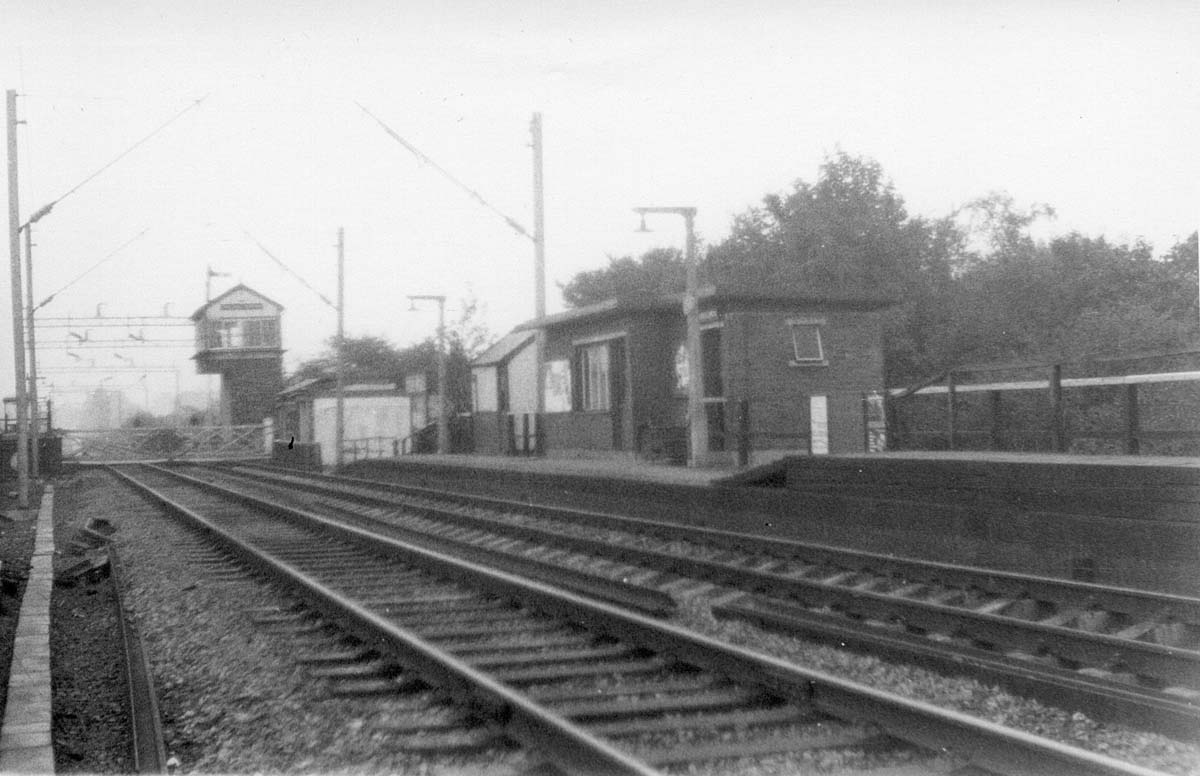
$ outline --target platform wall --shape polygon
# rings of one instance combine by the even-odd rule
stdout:
[[[1156,481],[1151,471],[1127,472],[1135,491],[1141,482],[1151,490],[1176,481],[1180,489],[1165,511],[1097,512],[1071,508],[1072,499],[1087,493],[1087,478],[1058,489],[1048,501],[1024,501],[1010,493],[972,489],[971,474],[940,496],[936,484],[940,467],[927,468],[934,484],[924,493],[892,494],[868,487],[825,485],[818,487],[694,487],[593,477],[451,466],[403,461],[358,463],[352,470],[365,476],[394,477],[406,482],[521,500],[543,500],[584,509],[609,510],[642,517],[858,548],[877,552],[1196,595],[1200,595],[1200,574],[1196,558],[1200,556],[1200,510],[1196,501],[1197,469],[1181,470]]]

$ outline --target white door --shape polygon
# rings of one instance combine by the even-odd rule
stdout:
[[[810,396],[810,419],[811,453],[816,454],[829,454],[829,434],[827,408],[827,396],[823,395]]]

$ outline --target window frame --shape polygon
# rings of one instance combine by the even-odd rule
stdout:
[[[822,335],[822,330],[827,324],[826,319],[822,317],[801,316],[788,318],[786,322],[791,346],[791,357],[789,361],[789,366],[797,367],[828,366],[828,360]],[[811,329],[814,334],[817,353],[817,357],[801,357],[797,335],[801,327]]]
[[[578,345],[575,347],[579,376],[578,405],[577,410],[583,412],[606,412],[611,410],[611,377],[609,340]]]

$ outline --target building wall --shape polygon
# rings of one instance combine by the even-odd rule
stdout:
[[[378,438],[403,439],[411,434],[409,399],[403,396],[347,396],[344,400],[344,440]],[[320,445],[322,464],[333,465],[336,460],[336,397],[319,397],[312,400],[313,414],[313,440]]]
[[[738,401],[749,399],[753,449],[760,450],[808,448],[806,439],[810,431],[809,396],[827,396],[830,453],[858,452],[864,449],[864,433],[861,398],[864,393],[883,389],[882,333],[878,313],[809,309],[733,312],[724,315],[722,331],[724,357],[723,372],[727,402],[726,409],[731,431]],[[794,365],[789,319],[799,315],[823,317],[822,340],[827,365]]]
[[[283,389],[282,360],[278,355],[259,358],[247,358],[229,362],[224,368],[221,374],[222,421],[235,425],[259,424],[265,418],[273,414],[277,395]]]
[[[578,451],[595,452],[616,450],[614,443],[614,422],[621,423],[621,450],[632,450],[634,442],[633,417],[633,381],[630,372],[629,342],[634,338],[634,322],[628,316],[583,322],[559,327],[546,333],[546,357],[548,361],[573,360],[578,340],[624,340],[625,346],[624,367],[626,371],[625,385],[621,397],[610,396],[610,409],[605,411],[585,411],[549,412],[545,413],[544,438],[547,453]],[[617,364],[610,351],[610,372]]]
[[[536,341],[532,341],[512,356],[505,367],[508,371],[509,401],[510,411],[514,413],[536,413],[538,406],[537,395],[538,387],[536,358],[537,354]]]
[[[736,450],[737,413],[739,401],[749,400],[752,447],[764,459],[779,451],[809,451],[810,401],[813,396],[826,396],[829,451],[837,454],[865,450],[862,395],[883,388],[882,338],[879,313],[778,305],[766,307],[705,312],[705,321],[719,322],[727,456]],[[623,401],[607,412],[546,412],[543,428],[546,453],[636,452],[645,440],[664,439],[663,430],[678,433],[687,426],[687,394],[676,376],[676,357],[685,340],[686,326],[681,310],[634,313],[562,324],[546,332],[545,356],[548,361],[573,360],[578,342],[613,337],[624,338],[627,371]],[[790,318],[820,318],[824,363],[820,365],[795,365]],[[533,346],[527,363],[510,362],[510,390],[522,377],[533,378]],[[617,419],[622,423],[621,447],[614,446],[613,425]]]
[[[495,412],[498,408],[497,373],[497,366],[472,367],[473,412]]]
[[[686,426],[687,394],[677,390],[675,360],[678,349],[685,341],[685,323],[681,313],[646,313],[638,317],[635,333],[630,342],[631,384],[633,395],[633,421],[636,435],[644,436],[650,427]]]
[[[506,433],[506,414],[492,411],[473,412],[472,421],[473,449],[475,453],[486,455],[498,455],[506,452],[503,444]]]

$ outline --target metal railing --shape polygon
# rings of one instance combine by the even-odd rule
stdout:
[[[371,437],[364,438],[344,440],[342,449],[345,462],[352,462],[360,460],[393,458],[398,457],[401,453],[402,440],[392,437]]]
[[[129,461],[194,460],[238,459],[268,457],[265,438],[265,428],[261,425],[239,426],[203,426],[149,427],[103,430],[61,430],[64,461],[80,463],[108,463]]]

